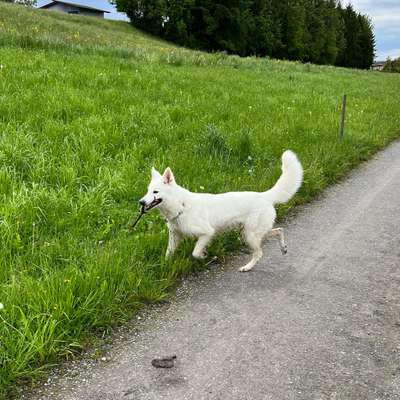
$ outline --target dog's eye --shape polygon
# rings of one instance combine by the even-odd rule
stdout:
[[[153,194],[158,194],[160,192],[156,190],[155,191],[154,189]]]

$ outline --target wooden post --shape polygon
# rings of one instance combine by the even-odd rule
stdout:
[[[344,138],[345,118],[346,110],[347,97],[346,93],[343,97],[342,106],[341,116],[341,120],[339,130],[339,136],[340,140],[343,140]]]

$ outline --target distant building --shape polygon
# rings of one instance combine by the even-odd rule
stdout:
[[[371,69],[377,71],[382,71],[386,63],[385,61],[378,61],[373,63]]]
[[[110,11],[90,6],[72,2],[66,1],[57,0],[53,0],[37,8],[51,10],[68,13],[69,14],[77,14],[87,16],[92,16],[102,18],[104,18],[104,13],[109,13]]]

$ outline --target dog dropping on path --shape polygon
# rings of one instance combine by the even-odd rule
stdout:
[[[206,247],[217,233],[241,226],[244,238],[252,253],[251,260],[238,271],[245,272],[251,270],[262,257],[262,242],[265,237],[278,237],[282,254],[286,254],[287,249],[282,228],[273,228],[276,216],[275,204],[286,203],[293,197],[301,185],[303,177],[303,169],[295,153],[289,150],[282,154],[282,174],[274,186],[265,192],[231,192],[219,194],[193,193],[177,184],[171,169],[167,168],[162,175],[153,167],[151,173],[151,181],[148,187],[148,192],[139,202],[146,212],[154,208],[158,208],[167,221],[169,232],[169,241],[166,256],[171,256],[185,236],[198,238],[192,254],[196,258],[202,259],[206,257]]]
[[[161,358],[157,358],[153,359],[151,363],[154,367],[159,368],[170,368],[174,367],[174,363],[177,357],[175,356],[177,355],[171,355],[173,356],[168,356]]]

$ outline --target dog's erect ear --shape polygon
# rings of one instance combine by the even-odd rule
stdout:
[[[170,183],[174,182],[174,177],[172,172],[170,168],[168,167],[167,167],[163,174],[163,179],[165,184],[172,184]]]
[[[153,179],[160,178],[161,178],[161,174],[153,167],[152,166],[151,173]]]

